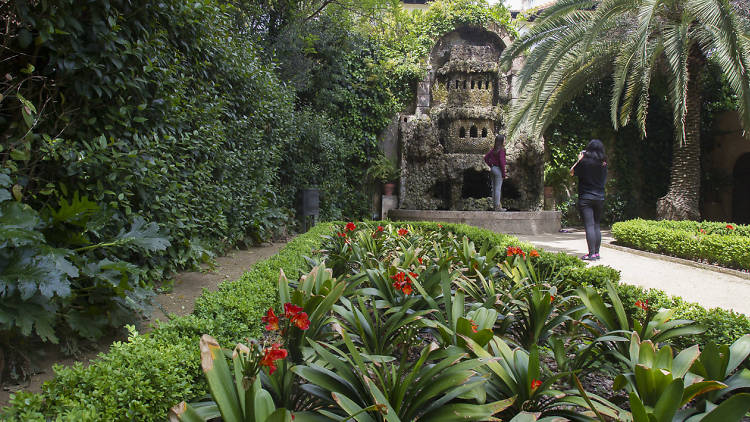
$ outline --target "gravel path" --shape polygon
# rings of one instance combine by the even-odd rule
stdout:
[[[670,261],[668,258],[659,256],[626,251],[621,248],[616,249],[607,246],[614,240],[609,232],[603,232],[601,259],[595,263],[612,267],[620,271],[622,282],[647,288],[654,288],[662,290],[668,294],[681,297],[688,301],[698,303],[707,308],[719,307],[736,311],[750,316],[750,280],[744,277]],[[580,256],[587,252],[585,234],[578,230],[573,230],[569,233],[561,233],[537,235],[517,235],[519,239],[533,244],[549,251],[560,251]]]

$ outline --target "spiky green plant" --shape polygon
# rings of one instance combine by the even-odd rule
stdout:
[[[660,217],[671,219],[697,219],[700,178],[700,113],[701,97],[700,74],[709,58],[717,62],[737,98],[743,127],[750,129],[750,32],[746,21],[740,18],[728,0],[562,0],[546,10],[528,32],[514,42],[500,58],[507,66],[517,57],[528,52],[525,62],[518,75],[519,100],[509,122],[508,131],[512,138],[525,129],[535,136],[542,134],[565,103],[581,93],[588,83],[611,75],[614,82],[611,101],[611,118],[615,129],[628,124],[633,116],[642,136],[646,136],[646,121],[651,83],[656,75],[666,76],[675,132],[674,152],[668,193],[658,201],[657,210]]]

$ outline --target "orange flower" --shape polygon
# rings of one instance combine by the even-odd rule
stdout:
[[[550,300],[551,304],[553,301],[554,303],[555,297],[554,295],[550,295]]]
[[[280,343],[274,343],[271,347],[265,349],[263,358],[258,364],[262,366],[267,366],[269,369],[269,373],[272,374],[277,369],[275,365],[276,360],[284,359],[287,357],[288,353],[286,349],[280,349]]]
[[[285,303],[284,306],[285,313],[285,317],[291,320],[291,319],[301,311],[304,309],[291,303]]]
[[[342,232],[338,233],[339,238],[340,237],[345,237],[343,238],[347,237],[346,233]]]
[[[533,249],[529,252],[529,257],[539,257],[540,255],[537,250]]]
[[[384,231],[384,227],[382,226],[378,226],[377,228],[377,232],[382,232]]]
[[[542,381],[534,379],[531,383],[531,390],[533,391],[540,387],[542,385]]]
[[[273,309],[269,308],[266,315],[262,317],[262,322],[267,324],[264,328],[269,331],[274,331],[279,329],[279,319],[274,313]]]
[[[400,228],[397,233],[398,233],[399,236],[406,236],[404,235],[408,234],[408,230],[404,228]]]
[[[409,272],[409,274],[412,278],[416,279],[418,276],[418,274],[413,272]]]
[[[645,301],[637,300],[634,305],[644,310],[645,311],[647,311],[649,306],[648,305],[648,300],[646,299]]]
[[[414,291],[409,283],[405,283],[403,287],[402,288],[402,292],[406,295],[408,296],[409,295]]]
[[[699,229],[699,232],[703,234],[706,234],[706,231],[703,229]]]
[[[477,333],[478,331],[478,326],[473,320],[469,320],[471,324],[473,333]]]
[[[290,319],[290,322],[296,326],[301,330],[305,330],[309,329],[310,323],[308,316],[306,312],[299,312]]]
[[[729,224],[727,224],[726,227],[728,229],[733,230],[736,228],[733,225]]]
[[[424,264],[423,263],[423,259],[420,257],[417,258],[417,259],[420,265]]]
[[[506,252],[507,252],[507,256],[511,256],[520,255],[525,258],[525,253],[521,248],[512,246],[508,246]]]
[[[443,228],[443,225],[441,224],[437,224],[437,227],[441,229]]]
[[[354,223],[350,222],[348,222],[345,227],[345,231],[353,231],[356,229],[356,225]]]

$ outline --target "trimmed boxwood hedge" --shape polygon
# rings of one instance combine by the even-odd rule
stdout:
[[[210,332],[221,344],[230,345],[244,338],[261,335],[262,326],[259,322],[265,310],[274,304],[277,298],[276,282],[281,268],[291,279],[297,278],[307,266],[305,258],[322,245],[322,235],[331,234],[342,222],[321,224],[290,242],[276,255],[255,265],[238,280],[221,284],[217,291],[203,293],[196,302],[196,308],[192,315],[174,318],[144,335],[132,332],[128,342],[116,343],[88,367],[78,364],[68,368],[56,367],[56,377],[44,385],[42,394],[18,393],[0,415],[0,419],[11,421],[44,421],[48,418],[61,421],[163,421],[169,406],[204,395],[207,390],[199,365],[198,341],[201,334]],[[750,319],[742,315],[719,309],[708,311],[697,305],[684,302],[678,298],[671,298],[659,291],[618,284],[618,289],[625,305],[635,312],[634,301],[645,298],[657,306],[674,307],[677,311],[675,317],[693,319],[706,326],[709,330],[697,339],[702,343],[709,340],[729,344],[742,335],[750,332]],[[542,253],[537,263],[542,271],[555,270],[573,282],[584,283],[601,288],[606,280],[619,283],[619,272],[607,266],[586,267],[578,258],[559,253]],[[442,229],[469,237],[478,248],[488,245],[519,246],[528,250],[534,247],[513,237],[459,224],[443,224]],[[401,223],[428,229],[440,229],[438,223],[423,222],[415,223]]]
[[[655,221],[637,219],[615,223],[612,227],[612,234],[618,243],[633,248],[692,260],[708,262],[736,269],[750,270],[750,228],[746,226],[740,226],[730,225],[735,229],[728,229],[726,223]]]

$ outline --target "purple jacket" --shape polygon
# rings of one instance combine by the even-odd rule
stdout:
[[[506,174],[506,153],[504,147],[497,152],[493,149],[488,152],[484,157],[484,161],[489,167],[496,166],[500,167],[501,172],[503,179]]]

